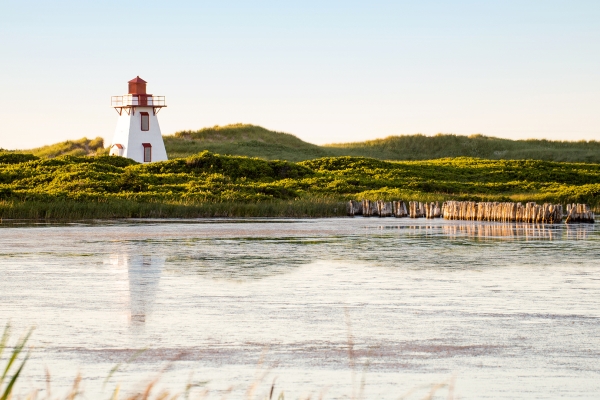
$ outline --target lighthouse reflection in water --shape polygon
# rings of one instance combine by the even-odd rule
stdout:
[[[155,300],[158,293],[161,275],[165,262],[166,257],[155,255],[127,254],[112,254],[109,259],[108,262],[121,279],[123,286],[123,300],[126,304],[126,308],[128,312],[128,319],[131,325],[139,325],[145,323],[152,312]]]

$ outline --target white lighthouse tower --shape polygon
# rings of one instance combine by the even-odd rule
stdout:
[[[146,82],[138,76],[128,82],[129,86],[129,94],[121,96],[112,96],[111,101],[112,105],[119,114],[119,118],[110,150],[110,155],[123,156],[141,163],[168,160],[158,121],[157,115],[161,108],[166,107],[164,96],[155,96],[146,93]]]

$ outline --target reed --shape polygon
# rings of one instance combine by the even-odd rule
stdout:
[[[236,217],[240,218],[263,217],[315,218],[345,216],[345,202],[322,197],[308,200],[279,200],[254,203],[228,202],[205,202],[201,203],[187,202],[139,202],[131,200],[122,200],[92,201],[82,202],[66,200],[60,202],[28,201],[10,200],[0,201],[0,214],[4,220],[22,219],[33,220],[75,220],[98,219],[135,218],[215,218]]]

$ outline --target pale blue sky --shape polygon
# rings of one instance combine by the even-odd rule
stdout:
[[[110,96],[126,93],[128,80],[138,75],[148,81],[150,93],[166,96],[169,107],[158,114],[163,133],[242,122],[291,133],[314,143],[366,140],[395,134],[476,133],[509,138],[543,138],[567,140],[600,140],[600,1],[369,1],[294,1],[54,1],[0,0],[0,148],[28,148],[71,138],[104,136],[110,142],[118,114],[110,107]]]

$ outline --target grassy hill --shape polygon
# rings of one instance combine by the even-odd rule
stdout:
[[[370,157],[385,160],[424,160],[451,157],[473,157],[489,159],[532,159],[552,161],[587,162],[600,163],[600,141],[578,142],[537,140],[516,140],[502,139],[480,135],[462,136],[450,134],[439,134],[435,136],[415,135],[392,136],[382,139],[351,143],[338,143],[320,146],[305,142],[290,134],[271,131],[258,126],[239,124],[220,127],[206,128],[196,131],[180,131],[171,136],[165,136],[165,143],[169,157],[186,157],[204,150],[221,154],[236,155],[293,161],[301,161],[323,157],[344,156]]]
[[[324,157],[346,156],[369,157],[384,160],[425,160],[449,157],[474,157],[488,159],[510,159],[514,160],[531,159],[551,161],[584,162],[600,163],[600,141],[581,141],[577,142],[538,140],[508,140],[480,135],[462,136],[450,134],[439,134],[435,136],[415,135],[392,136],[382,139],[350,143],[337,143],[320,146],[303,141],[294,135],[268,130],[259,126],[244,124],[234,124],[201,129],[196,131],[182,131],[163,137],[169,158],[185,158],[206,150],[218,154],[257,157],[269,160],[277,159],[296,162]],[[68,141],[20,152],[33,154],[40,157],[51,158],[63,155],[83,155],[106,154],[108,150],[103,148],[102,138],[90,139],[84,138],[76,141]]]
[[[187,157],[205,150],[220,154],[236,155],[262,158],[271,160],[278,159],[292,161],[299,161],[329,156],[336,154],[336,150],[329,150],[313,144],[305,142],[293,135],[279,132],[271,131],[261,127],[247,124],[235,124],[224,126],[217,126],[209,128],[205,128],[195,131],[180,131],[171,136],[164,136],[165,145],[170,158]]]
[[[516,140],[503,139],[481,135],[462,136],[450,134],[440,134],[433,136],[418,135],[391,136],[386,138],[362,142],[331,144],[324,147],[344,152],[349,155],[371,157],[392,160],[416,160],[435,159],[449,157],[475,157],[489,159],[532,159],[554,161],[585,162],[600,162],[600,142],[594,141],[580,141],[576,142],[540,140],[535,139],[523,140]]]
[[[100,137],[93,139],[89,139],[85,137],[78,140],[70,140],[27,150],[18,151],[22,153],[32,154],[38,157],[51,158],[68,155],[77,156],[84,156],[93,155],[108,154],[108,149],[104,149],[104,139]]]

